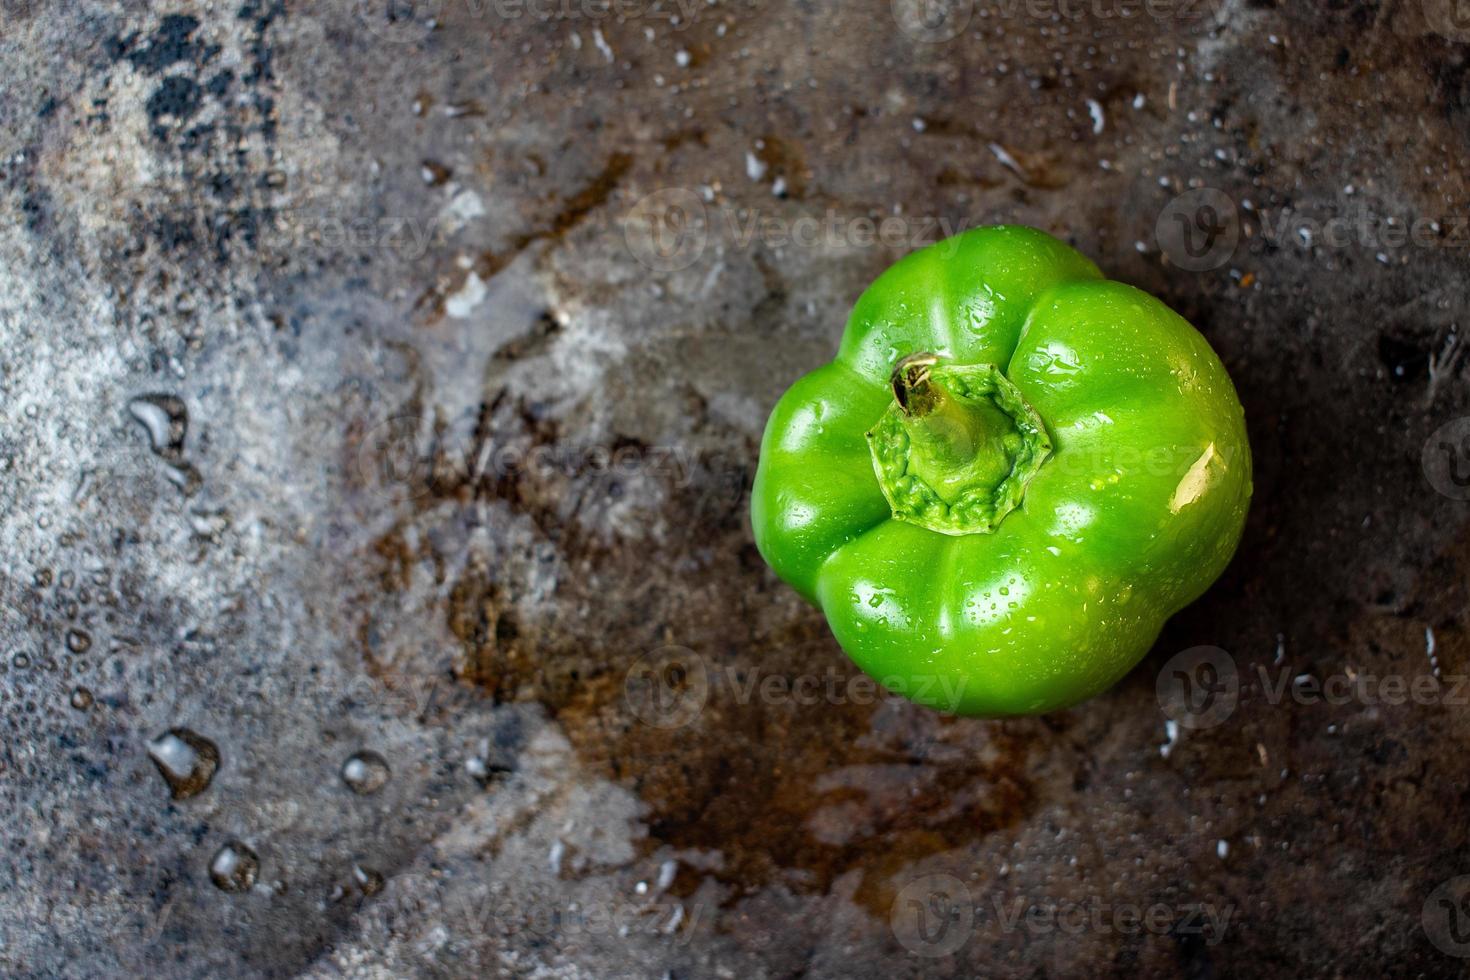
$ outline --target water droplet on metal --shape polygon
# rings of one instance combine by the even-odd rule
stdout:
[[[149,394],[132,399],[128,404],[129,413],[146,429],[152,451],[171,466],[166,475],[187,496],[193,496],[201,487],[202,479],[198,472],[185,458],[184,450],[188,424],[188,413],[184,402],[176,396],[167,394]]]
[[[487,787],[506,774],[511,772],[512,768],[490,760],[490,746],[489,739],[481,740],[478,754],[466,760],[464,769],[483,787]]]
[[[353,870],[353,878],[360,892],[366,897],[371,897],[379,893],[384,888],[384,876],[376,870],[354,863]]]
[[[218,767],[220,758],[218,750],[213,742],[188,729],[173,728],[148,743],[148,754],[170,787],[173,799],[178,800],[189,798],[199,794],[209,785]]]
[[[254,851],[237,839],[224,844],[216,853],[209,866],[210,877],[215,886],[226,892],[235,893],[247,891],[254,886],[259,872],[259,860]]]
[[[149,394],[132,399],[128,404],[129,412],[147,431],[153,452],[163,458],[174,463],[182,461],[188,421],[187,409],[183,401],[175,396],[166,394]]]
[[[378,792],[388,782],[390,770],[386,760],[380,754],[370,751],[360,751],[349,758],[342,766],[341,776],[351,790],[360,795],[368,795]]]
[[[94,697],[91,691],[85,687],[77,687],[72,692],[70,696],[70,705],[75,709],[84,711],[89,709],[94,702]]]
[[[176,485],[185,497],[191,497],[197,494],[202,485],[202,478],[198,471],[190,463],[182,462],[177,465],[170,467],[166,472],[167,478]]]
[[[71,652],[80,654],[85,652],[92,646],[92,638],[87,632],[74,629],[69,631],[66,636],[66,645]]]
[[[202,510],[195,510],[190,512],[188,520],[192,531],[196,536],[215,538],[222,534],[229,526],[230,522],[229,516],[222,512],[210,512]]]

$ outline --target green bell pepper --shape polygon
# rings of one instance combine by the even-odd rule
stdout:
[[[1073,704],[1109,688],[1146,654],[1169,616],[1201,595],[1226,567],[1241,536],[1253,484],[1243,410],[1219,357],[1190,324],[1146,292],[1104,278],[1091,261],[1045,233],[1017,225],[975,229],[910,255],[886,271],[857,301],[834,360],[799,379],[778,402],[766,427],[752,495],[752,520],[757,548],[779,576],[824,611],[836,639],[858,666],[892,691],[944,711],[991,717],[1045,712]]]

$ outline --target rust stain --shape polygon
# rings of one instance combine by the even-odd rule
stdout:
[[[754,551],[744,514],[749,469],[737,471],[738,493],[707,472],[686,484],[670,479],[661,508],[669,526],[680,530],[652,564],[645,547],[621,544],[581,525],[576,510],[615,490],[578,472],[539,473],[530,470],[458,475],[429,459],[421,471],[451,475],[427,480],[408,520],[440,520],[444,503],[497,499],[534,522],[571,572],[557,582],[558,606],[582,612],[549,628],[521,622],[514,577],[483,559],[471,560],[448,586],[442,615],[459,645],[454,675],[498,701],[539,701],[559,721],[585,767],[632,790],[648,806],[646,847],[719,853],[724,863],[712,873],[684,867],[672,888],[687,895],[710,873],[737,897],[777,883],[798,891],[824,893],[846,872],[860,871],[856,899],[877,917],[887,917],[899,872],[924,857],[959,849],[1024,819],[1037,805],[1030,771],[1047,733],[1035,720],[994,723],[947,719],[911,705],[848,697],[811,705],[750,693],[766,677],[831,676],[842,691],[855,674],[815,611],[795,608],[794,617],[758,636],[746,608],[776,587]],[[693,724],[669,731],[640,721],[625,699],[625,680],[640,656],[670,642],[697,650],[712,678],[708,703]],[[528,438],[533,446],[553,445],[562,437],[558,426],[500,395],[482,408],[475,440]],[[442,567],[430,534],[406,535],[397,527],[380,538],[372,554],[387,592],[404,588],[408,568],[426,560]],[[637,439],[619,443],[637,451]]]
[[[856,869],[861,875],[854,899],[877,917],[886,918],[895,896],[894,875],[917,860],[959,848],[1021,820],[1035,805],[1026,771],[1030,725],[943,720],[906,705],[896,710],[900,727],[912,727],[917,743],[873,736],[879,707],[871,704],[766,705],[757,698],[741,704],[729,688],[718,689],[696,724],[669,732],[624,717],[620,686],[587,686],[569,703],[552,706],[584,762],[611,779],[626,783],[650,807],[648,851],[661,846],[722,854],[723,866],[713,874],[739,897],[777,882],[797,891],[826,893],[838,877]],[[812,658],[850,677],[833,643],[823,636],[807,644]],[[686,869],[672,889],[685,896],[698,887],[700,874]]]
[[[766,166],[766,176],[772,180],[779,177],[785,181],[784,196],[791,199],[800,199],[806,196],[807,185],[812,176],[812,172],[799,145],[793,142],[767,133],[756,142],[753,154]]]
[[[527,248],[536,242],[559,240],[579,225],[593,212],[607,202],[619,182],[632,165],[633,159],[630,154],[619,152],[611,155],[603,168],[587,185],[563,201],[559,209],[541,226],[515,235],[503,250],[482,252],[474,262],[472,270],[481,280],[488,281],[507,266]],[[429,310],[428,320],[431,324],[442,318],[445,299],[462,285],[468,273],[464,273],[451,287],[443,278],[421,294],[414,304],[415,312]]]

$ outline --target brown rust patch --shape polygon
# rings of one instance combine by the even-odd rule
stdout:
[[[778,177],[785,181],[784,196],[793,199],[800,199],[806,196],[806,189],[812,173],[798,144],[768,133],[757,140],[753,149],[754,155],[766,166],[766,177],[773,181]]]
[[[500,695],[520,655],[508,643],[517,633],[495,585],[483,564],[475,563],[452,587],[448,600],[447,618],[449,630],[463,646],[465,657],[459,675]]]
[[[541,241],[557,241],[579,225],[593,212],[607,202],[619,182],[631,166],[634,159],[629,154],[618,152],[611,155],[602,170],[585,186],[562,202],[561,206],[540,226],[513,236],[504,249],[482,252],[473,265],[473,272],[482,280],[489,281],[531,245]],[[460,276],[451,289],[443,278],[423,293],[414,304],[415,311],[429,309],[431,322],[442,318],[445,298],[463,285],[465,276]]]
[[[659,507],[669,530],[657,540],[628,543],[602,527],[599,508],[618,494],[617,479],[578,470],[543,472],[527,469],[429,480],[411,521],[447,522],[445,504],[496,499],[532,521],[568,571],[557,582],[558,607],[578,612],[552,625],[528,621],[517,613],[521,583],[513,570],[477,555],[463,565],[444,598],[444,620],[460,647],[455,674],[500,701],[535,700],[555,715],[587,769],[629,787],[647,805],[648,851],[664,847],[721,856],[716,876],[736,897],[775,883],[799,891],[825,893],[846,872],[860,871],[856,899],[876,916],[887,916],[897,873],[925,857],[963,848],[1023,819],[1035,806],[1032,778],[1036,744],[1051,738],[1035,721],[992,723],[956,720],[852,686],[857,673],[831,639],[818,612],[795,604],[755,556],[745,514],[754,445],[747,457],[718,467],[703,459],[687,481],[668,476]],[[661,729],[639,718],[625,696],[625,681],[641,656],[666,644],[681,644],[699,655],[709,681],[709,698],[699,716],[683,728]],[[556,425],[501,397],[482,408],[474,439],[483,440],[553,447],[563,437]],[[385,589],[401,588],[406,565],[430,560],[439,534],[393,531],[376,548]],[[814,704],[789,696],[800,678],[815,678],[820,692]],[[699,885],[699,875],[686,868],[673,888],[685,894]],[[431,458],[419,470],[442,474],[455,472]],[[647,449],[625,438],[620,447]]]
[[[609,778],[624,782],[648,805],[649,851],[661,846],[720,854],[724,864],[714,876],[740,896],[777,882],[796,891],[826,893],[845,872],[861,872],[855,899],[877,917],[886,917],[894,897],[894,875],[924,857],[959,849],[1023,818],[1035,805],[1027,771],[1032,724],[950,721],[908,704],[828,703],[806,705],[742,696],[742,686],[753,677],[835,676],[841,689],[855,674],[829,638],[803,640],[800,661],[752,643],[731,663],[710,667],[724,678],[713,684],[709,703],[695,723],[667,731],[627,717],[620,684],[587,686],[574,701],[553,707],[583,761]],[[673,891],[687,895],[699,886],[698,875],[682,875]],[[763,656],[774,656],[779,662],[760,670]]]

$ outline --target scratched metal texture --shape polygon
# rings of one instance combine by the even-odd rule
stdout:
[[[1457,975],[1470,944],[1462,874],[1470,871],[1467,597],[1470,448],[1462,339],[1467,291],[1470,25],[1448,0],[1124,3],[694,2],[55,2],[0,0],[0,813],[0,972],[17,977],[796,977]],[[886,265],[943,233],[1001,220],[1046,228],[1191,318],[1223,358],[1245,404],[1256,461],[1255,502],[1236,562],[1113,692],[1039,720],[961,721],[879,697],[860,684],[817,613],[769,573],[752,545],[747,498],[765,415],[788,383],[831,357],[851,302]],[[1238,688],[1217,725],[1172,728],[1159,695],[1180,652],[1216,646]],[[205,787],[176,799],[149,751],[171,729],[208,741],[220,759]],[[343,764],[362,751],[381,755],[389,777],[375,793],[355,792]],[[1403,699],[1361,681],[1397,677],[1430,693]],[[683,657],[673,678],[643,668]]]

